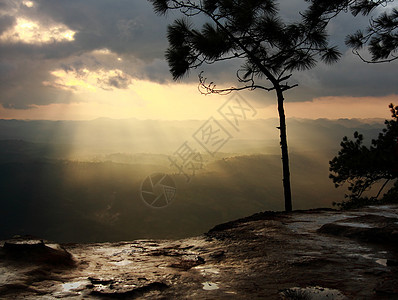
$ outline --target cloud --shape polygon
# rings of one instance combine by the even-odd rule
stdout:
[[[84,85],[107,90],[112,89],[128,89],[133,79],[148,80],[165,84],[172,80],[164,56],[164,52],[168,46],[166,37],[167,25],[177,16],[171,13],[168,17],[160,17],[155,14],[149,1],[123,0],[37,0],[33,1],[21,0],[0,1],[0,82],[1,94],[0,103],[5,107],[22,108],[53,103],[67,103],[82,100],[74,96]],[[340,62],[332,66],[319,65],[313,70],[294,74],[290,83],[298,83],[299,87],[290,91],[286,98],[290,101],[307,101],[317,97],[336,96],[381,96],[389,94],[398,94],[395,78],[396,74],[394,64],[374,65],[367,65],[347,51]],[[202,69],[210,81],[216,82],[219,87],[236,85],[235,72],[242,62],[234,60],[194,70],[183,82],[198,82],[197,75]],[[345,51],[344,36],[366,26],[366,18],[354,18],[349,14],[341,16],[330,25],[330,32],[333,43],[338,45]],[[280,6],[286,20],[294,20],[307,4],[301,0],[282,1]],[[273,100],[273,96],[255,92],[254,98],[265,105]],[[70,77],[68,81],[53,74],[61,69]],[[76,80],[75,85],[71,84],[73,76]],[[92,75],[85,77],[85,70]]]
[[[102,48],[106,48],[119,55],[124,54],[134,55],[137,58],[146,61],[150,61],[156,58],[163,57],[164,50],[167,46],[166,39],[166,34],[167,20],[164,18],[160,18],[154,14],[152,7],[148,1],[139,1],[121,0],[117,1],[101,0],[87,0],[83,1],[77,0],[60,1],[48,0],[39,0],[37,7],[37,11],[44,15],[49,16],[56,22],[64,24],[76,32],[75,41],[82,50],[89,51]]]
[[[54,68],[55,64],[47,61],[33,61],[26,59],[14,60],[6,62],[0,62],[0,79],[1,101],[3,106],[8,108],[23,109],[29,108],[33,105],[43,105],[51,103],[67,103],[71,101],[71,94],[69,91],[65,91],[45,86],[42,83],[46,81],[51,80],[52,76],[47,70]]]
[[[291,90],[287,93],[289,99],[293,101],[306,101],[321,97],[336,96],[369,97],[381,97],[394,94],[398,95],[397,74],[397,67],[395,63],[387,64],[368,64],[364,63],[348,49],[339,62],[331,66],[319,65],[313,70],[294,74],[295,82],[299,83],[299,87]]]
[[[149,78],[155,81],[164,81],[169,75],[162,55],[167,46],[166,35],[167,20],[155,15],[150,4],[146,1],[119,1],[89,0],[81,1],[71,0],[65,1],[57,0],[19,1],[13,0],[0,4],[0,85],[2,92],[0,103],[5,107],[28,108],[32,105],[40,105],[80,100],[72,95],[74,90],[72,86],[67,87],[54,77],[53,72],[60,69],[78,72],[85,69],[96,74],[100,69],[103,75],[97,78],[96,86],[106,89],[127,89],[133,77],[141,79]]]
[[[100,79],[99,82],[100,83],[102,88],[108,90],[112,88],[125,89],[127,89],[131,83],[131,78],[126,74],[119,70],[113,70],[109,75],[104,78]]]
[[[98,87],[104,90],[123,89],[127,89],[132,82],[131,78],[129,75],[118,69],[110,70],[99,69],[95,70],[90,70],[86,68],[75,68],[70,67],[66,68],[60,69],[51,72],[54,80],[42,82],[42,85],[71,91],[90,90],[95,91]]]
[[[10,15],[5,14],[5,15],[0,16],[0,35],[4,33],[7,30],[13,26],[16,22],[16,18]]]
[[[58,24],[44,25],[32,20],[27,19],[17,17],[19,18],[13,18],[12,23],[13,27],[9,26],[7,30],[3,30],[0,39],[1,40],[7,43],[42,44],[54,43],[58,42],[69,41],[73,41],[75,33],[62,24]]]

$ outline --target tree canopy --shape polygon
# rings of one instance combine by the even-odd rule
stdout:
[[[353,49],[354,54],[358,55],[363,61],[371,63],[389,62],[398,59],[397,50],[398,52],[398,7],[390,7],[387,9],[377,11],[378,8],[386,7],[395,1],[393,0],[306,0],[311,2],[310,10],[313,17],[322,19],[323,21],[327,22],[338,14],[349,10],[353,16],[362,15],[369,16],[369,25],[365,28],[360,28],[355,32],[348,35],[345,41],[347,45]],[[361,50],[367,50],[370,54],[370,59],[366,58],[361,54]],[[376,15],[371,16],[372,12]]]
[[[150,0],[153,4],[156,12],[160,14],[166,14],[168,10],[179,9],[185,17],[176,20],[168,29],[168,36],[169,46],[166,56],[174,79],[178,79],[187,74],[190,69],[196,68],[204,64],[210,64],[222,60],[238,58],[245,59],[238,73],[238,78],[245,83],[250,83],[247,87],[260,88],[252,81],[265,77],[272,82],[270,89],[275,89],[275,85],[279,85],[283,90],[292,87],[285,83],[287,79],[284,75],[294,70],[305,70],[314,67],[318,58],[327,63],[333,63],[339,58],[340,54],[336,47],[328,46],[328,38],[325,28],[327,24],[324,20],[312,16],[310,11],[303,13],[301,21],[292,23],[286,23],[280,18],[277,2],[272,0],[247,0],[243,1],[221,0],[184,1],[168,0]],[[209,22],[204,23],[198,30],[190,19],[198,14],[207,15]]]
[[[386,126],[379,135],[377,139],[373,139],[369,147],[363,144],[363,135],[356,132],[354,134],[354,141],[344,137],[341,143],[341,149],[336,156],[330,162],[330,177],[337,188],[347,183],[350,194],[347,194],[348,201],[341,204],[344,208],[359,202],[376,200],[380,195],[384,187],[390,182],[398,180],[398,106],[390,105],[392,119],[384,121]],[[363,193],[378,183],[381,183],[378,192],[370,198],[363,198]]]

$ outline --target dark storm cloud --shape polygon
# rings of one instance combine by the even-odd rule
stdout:
[[[17,9],[19,6],[19,4],[13,1],[1,1],[0,4],[0,11],[9,11],[13,9]]]
[[[397,65],[393,63],[391,64],[364,64],[359,58],[348,51],[339,63],[329,68],[321,68],[314,70],[319,79],[319,85],[315,87],[315,94],[319,96],[354,96],[358,97],[373,96],[381,96],[393,94],[398,94]]]
[[[98,82],[101,86],[103,89],[108,90],[113,88],[122,89],[127,89],[129,85],[131,82],[131,78],[121,73],[116,73],[118,74],[112,75],[104,79],[99,79]]]
[[[368,18],[360,16],[353,18],[351,14],[347,13],[341,15],[333,21],[329,27],[329,32],[332,44],[338,46],[343,55],[339,61],[332,65],[327,65],[320,63],[313,69],[306,71],[294,74],[292,83],[299,83],[298,87],[288,92],[288,98],[292,101],[308,101],[318,97],[337,96],[346,96],[359,97],[374,96],[374,97],[394,94],[398,94],[398,80],[397,63],[369,64],[363,62],[358,56],[353,54],[351,50],[346,48],[344,42],[347,34],[352,34],[358,29],[365,29],[368,24]],[[363,51],[362,55],[367,56],[366,51]]]
[[[43,105],[51,103],[66,103],[70,101],[72,96],[70,91],[55,89],[54,87],[44,86],[42,83],[53,79],[53,76],[48,71],[54,69],[55,65],[54,63],[47,61],[32,61],[28,59],[21,59],[3,63],[5,62],[0,63],[0,78],[1,102],[3,106],[8,108],[23,109],[29,108],[32,104],[39,105]]]
[[[41,105],[57,102],[67,102],[73,99],[70,91],[55,89],[56,85],[44,87],[43,82],[54,80],[50,72],[59,69],[78,74],[84,69],[91,71],[122,70],[120,74],[99,79],[99,86],[105,89],[127,88],[132,78],[144,79],[164,83],[171,80],[167,64],[164,59],[164,52],[167,47],[166,31],[167,25],[177,16],[171,13],[167,18],[156,16],[150,3],[145,0],[42,0],[33,1],[33,7],[29,7],[19,0],[0,2],[0,34],[14,25],[16,17],[23,17],[45,25],[63,24],[76,33],[72,42],[54,42],[43,44],[30,44],[19,42],[10,43],[5,41],[0,42],[0,86],[2,91],[0,101],[5,107],[26,108],[33,104]],[[394,64],[374,65],[366,65],[348,51],[339,63],[331,66],[318,65],[314,70],[294,74],[292,83],[299,83],[299,87],[289,92],[289,100],[294,101],[308,101],[314,97],[347,95],[354,96],[380,96],[397,92],[396,73]],[[198,82],[197,74],[202,70],[206,71],[205,76],[220,86],[229,86],[236,83],[235,73],[240,64],[237,60],[190,71],[190,76],[183,82]],[[354,18],[349,14],[344,14],[332,23],[329,30],[333,44],[337,45],[345,52],[344,39],[346,35],[366,26],[367,19]],[[282,1],[280,7],[286,20],[291,21],[295,20],[308,4],[302,0]],[[112,54],[101,54],[94,51],[107,48]],[[121,57],[121,63],[116,59]]]
[[[79,49],[86,51],[103,48],[107,48],[113,52],[120,54],[132,54],[137,58],[145,61],[149,61],[163,56],[164,50],[167,45],[165,40],[167,21],[165,18],[160,18],[154,14],[152,7],[148,1],[116,0],[118,1],[102,0],[70,0],[66,1],[38,0],[37,12],[46,16],[50,16],[55,21],[66,25],[76,32],[74,44],[77,44]]]
[[[349,13],[339,15],[328,27],[331,45],[335,45],[339,48],[343,55],[339,61],[332,65],[327,65],[320,63],[313,69],[300,72],[295,72],[289,81],[290,84],[299,84],[297,87],[286,92],[286,100],[295,102],[302,101],[310,101],[317,97],[337,96],[342,96],[361,97],[372,96],[376,97],[394,94],[398,94],[398,79],[397,63],[373,64],[364,63],[360,58],[352,53],[345,45],[344,41],[347,35],[353,33],[359,29],[365,29],[369,21],[367,17],[360,16],[354,17]],[[256,93],[253,99],[258,99],[259,102],[267,104],[274,103],[273,93],[264,98],[260,93]],[[293,20],[294,15],[290,12],[287,18]],[[295,6],[299,10],[303,10],[304,6]],[[283,6],[288,5],[285,2]],[[268,83],[264,80],[264,84]]]
[[[167,20],[155,15],[150,4],[146,1],[132,1],[120,0],[116,1],[106,0],[87,0],[83,1],[71,0],[66,1],[58,0],[37,0],[31,9],[21,5],[18,14],[45,24],[52,22],[64,24],[76,33],[74,42],[29,46],[23,44],[1,45],[1,51],[6,54],[23,55],[30,54],[44,58],[59,59],[73,55],[77,55],[97,49],[106,48],[118,54],[128,54],[145,61],[149,61],[155,58],[163,57],[164,50],[167,46],[166,35]],[[2,24],[0,19],[0,29]]]
[[[5,14],[7,15],[4,15],[0,16],[0,35],[15,24],[15,18],[12,16]]]
[[[70,92],[43,85],[44,82],[54,79],[50,72],[57,69],[78,71],[88,67],[90,71],[120,69],[127,73],[98,80],[99,86],[105,89],[112,88],[127,88],[131,79],[128,75],[142,79],[150,78],[155,81],[161,82],[170,77],[163,58],[167,45],[166,34],[167,20],[155,15],[149,2],[145,1],[77,0],[39,0],[34,2],[33,8],[23,5],[21,1],[13,1],[1,2],[0,27],[0,34],[14,25],[16,17],[22,17],[45,25],[58,24],[63,24],[75,32],[74,40],[70,42],[32,43],[0,41],[0,81],[1,93],[0,102],[4,107],[27,108],[33,104],[40,105],[52,103],[71,101]],[[99,58],[89,52],[106,48],[116,55],[111,59],[106,59],[103,55]],[[116,64],[118,55],[123,58],[123,64]]]

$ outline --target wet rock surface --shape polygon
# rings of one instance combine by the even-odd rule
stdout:
[[[397,244],[398,206],[380,206],[341,212],[330,210],[313,210],[288,213],[265,212],[217,226],[202,236],[179,240],[140,240],[129,242],[89,244],[66,244],[61,246],[34,239],[17,239],[0,242],[0,299],[176,299],[398,299],[398,265]]]
[[[393,247],[398,247],[398,222],[397,218],[388,217],[377,215],[368,214],[358,217],[354,217],[323,225],[317,232],[328,234],[356,239],[361,241],[384,245],[390,244]]]

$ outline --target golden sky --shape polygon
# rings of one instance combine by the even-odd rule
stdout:
[[[74,88],[73,93],[78,101],[70,103],[56,103],[45,105],[35,105],[28,109],[8,109],[0,106],[0,118],[7,119],[36,119],[59,120],[89,120],[103,117],[107,118],[122,119],[129,118],[167,120],[208,119],[230,96],[210,95],[200,95],[196,84],[185,84],[177,83],[166,85],[145,81],[134,80],[127,89],[107,91],[90,84],[91,82],[68,77],[62,84],[62,88]],[[285,107],[287,117],[316,119],[321,118],[335,119],[342,118],[389,118],[390,114],[388,108],[389,103],[398,103],[398,97],[394,95],[380,97],[325,97],[317,98],[312,101],[300,102],[286,102]],[[271,118],[278,117],[276,105],[263,105],[254,99],[250,97],[250,93],[245,93],[245,99],[254,106],[257,111],[256,118]],[[273,97],[274,93],[270,92],[264,94],[268,99]],[[62,72],[56,75],[63,76]]]

